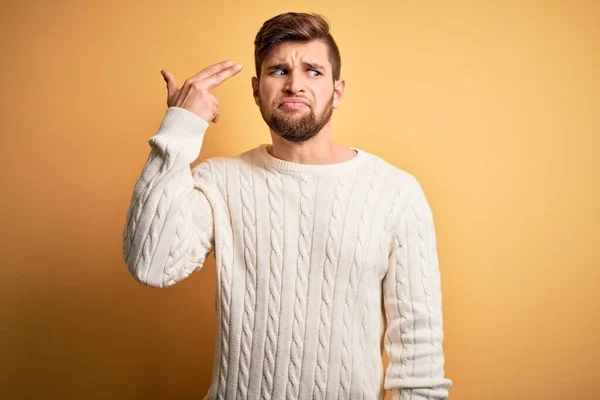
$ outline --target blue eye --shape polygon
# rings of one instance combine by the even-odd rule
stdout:
[[[321,73],[315,70],[310,70],[311,73],[313,73],[315,74],[311,76],[317,76],[321,75]]]
[[[277,70],[276,70],[271,73],[274,75],[283,75],[284,72],[285,74],[285,70],[281,69]]]

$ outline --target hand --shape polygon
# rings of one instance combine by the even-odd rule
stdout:
[[[219,117],[218,104],[218,99],[210,92],[215,88],[228,79],[240,72],[242,68],[241,64],[235,64],[230,60],[211,65],[185,81],[182,88],[178,88],[175,78],[171,73],[161,69],[161,73],[167,85],[167,103],[168,107],[180,107],[192,112],[208,122],[211,121],[216,123]]]

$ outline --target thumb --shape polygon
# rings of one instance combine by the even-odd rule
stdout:
[[[162,68],[161,73],[161,74],[166,83],[167,87],[167,94],[168,98],[170,98],[172,94],[176,92],[177,88],[177,83],[176,85],[175,77],[169,72]]]

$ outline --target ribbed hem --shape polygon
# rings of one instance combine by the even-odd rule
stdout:
[[[281,172],[298,173],[325,174],[341,174],[355,169],[362,165],[369,155],[359,148],[350,148],[358,153],[351,159],[340,163],[318,165],[316,164],[305,164],[290,162],[273,157],[267,150],[268,144],[262,144],[256,148],[256,150],[260,158],[266,166],[272,168]]]
[[[188,136],[192,135],[200,139],[199,144],[201,144],[202,140],[201,135],[204,135],[209,125],[210,124],[194,113],[186,109],[175,107],[169,107],[166,111],[159,132],[163,136],[169,137],[172,136]]]
[[[163,153],[175,154],[187,163],[192,163],[199,155],[205,135],[206,130],[210,124],[195,114],[185,109],[176,107],[170,107],[167,110],[157,134],[150,138],[148,141],[151,146],[157,148]]]

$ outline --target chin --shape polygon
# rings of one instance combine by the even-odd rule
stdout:
[[[306,142],[318,135],[316,134],[312,134],[300,136],[298,136],[291,134],[285,134],[278,132],[277,131],[278,136],[279,136],[285,140],[292,143],[301,143]]]

